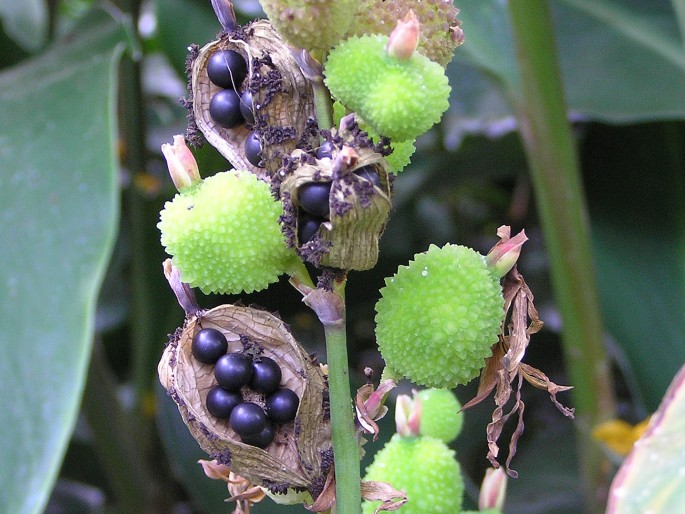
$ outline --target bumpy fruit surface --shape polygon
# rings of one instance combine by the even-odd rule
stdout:
[[[467,247],[449,244],[441,248],[431,245],[427,251],[419,254],[406,266],[400,266],[394,277],[386,279],[386,284],[381,290],[382,298],[376,303],[376,337],[382,355],[389,369],[421,385],[440,388],[450,388],[466,383],[479,374],[485,359],[491,355],[491,346],[497,342],[501,328],[504,301],[499,281],[488,268],[482,255]]]
[[[327,50],[338,42],[347,31],[359,6],[360,0],[260,0],[262,8],[277,31],[293,46],[311,51]]]
[[[382,450],[377,453],[372,464],[367,469],[365,479],[390,483],[394,488],[404,490],[409,500],[400,510],[403,514],[452,514],[460,512],[464,489],[463,480],[454,452],[441,441],[430,437],[413,437],[403,438],[396,433]],[[372,514],[379,502],[364,502],[363,507],[364,514]]]
[[[461,430],[463,423],[463,418],[464,414],[460,412],[461,406],[455,395],[450,390],[433,388],[420,391],[417,396],[421,403],[421,420],[419,428],[419,434],[423,436],[428,436],[437,438],[448,444],[457,437]]]
[[[216,174],[187,189],[165,204],[158,227],[162,233],[161,242],[173,259],[174,265],[180,270],[182,280],[206,293],[230,293],[249,292],[265,288],[282,274],[291,255],[284,242],[278,219],[282,212],[282,204],[274,200],[267,185],[251,173],[232,170]]]
[[[398,20],[404,18],[409,10],[413,10],[420,23],[421,33],[418,46],[418,50],[429,58],[445,67],[452,59],[454,50],[463,40],[463,36],[457,16],[459,11],[453,4],[452,0],[361,0],[361,6],[356,17],[350,28],[349,35],[377,34],[389,35],[394,28]]]
[[[330,54],[325,65],[325,82],[334,97],[351,110],[357,112],[376,133],[401,141],[413,139],[427,131],[432,125],[438,122],[449,106],[450,87],[443,68],[416,51],[408,60],[400,60],[386,53],[388,36],[369,35],[350,38],[338,45]]]

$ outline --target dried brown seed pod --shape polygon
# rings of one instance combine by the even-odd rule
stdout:
[[[284,208],[283,224],[286,238],[304,259],[316,265],[345,269],[364,270],[372,268],[376,264],[378,256],[378,241],[385,227],[391,207],[391,185],[387,162],[372,144],[366,133],[360,131],[352,115],[342,119],[340,130],[333,130],[328,143],[333,149],[331,158],[318,159],[300,150],[293,151],[289,165],[280,170],[283,175],[280,190]],[[310,241],[299,241],[299,225],[302,221],[300,199],[302,187],[314,182],[330,182],[329,215],[320,225]],[[375,184],[360,172],[363,167],[377,175],[379,184]]]
[[[160,381],[177,404],[184,421],[199,444],[212,457],[235,473],[274,492],[284,493],[289,488],[308,490],[315,499],[322,489],[332,461],[327,383],[321,369],[297,342],[280,319],[267,312],[248,307],[229,305],[223,305],[207,311],[199,311],[188,316],[184,325],[171,339],[158,366]],[[227,338],[230,352],[243,351],[269,357],[278,363],[282,372],[281,386],[293,390],[301,400],[295,420],[278,427],[274,441],[265,450],[243,443],[226,421],[211,417],[205,406],[207,392],[217,384],[210,365],[203,364],[193,358],[191,346],[193,335],[202,328],[213,328],[221,331]],[[264,396],[246,388],[242,389],[243,399],[264,406]]]
[[[308,128],[315,117],[315,111],[311,84],[304,76],[286,44],[268,21],[258,20],[246,25],[221,34],[220,39],[204,46],[193,56],[189,67],[191,96],[187,104],[192,113],[189,134],[193,132],[193,123],[211,144],[238,169],[245,169],[265,177],[273,175],[280,166],[282,157],[289,154],[298,146],[310,146],[314,141],[308,142],[313,133]],[[210,82],[207,71],[208,60],[216,51],[234,50],[244,57],[248,66],[247,77],[237,91],[239,95],[246,90],[252,93],[255,122],[253,127],[244,124],[232,129],[223,128],[216,123],[208,111],[212,97],[222,88]],[[246,157],[244,144],[253,129],[258,133],[262,148],[262,167],[255,166]]]

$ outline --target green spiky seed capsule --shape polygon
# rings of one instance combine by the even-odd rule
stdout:
[[[282,204],[272,197],[268,185],[249,172],[231,170],[214,175],[176,195],[173,200],[165,204],[158,227],[162,233],[161,240],[176,267],[180,270],[182,280],[206,293],[230,293],[249,292],[264,289],[282,274],[291,255],[285,244],[278,220],[282,212]]]
[[[457,437],[461,430],[463,423],[464,414],[460,411],[461,405],[454,394],[449,389],[440,389],[433,388],[420,391],[417,396],[421,403],[421,420],[419,428],[419,434],[423,436],[429,436],[437,438],[448,444]]]
[[[328,50],[340,40],[348,30],[359,6],[359,0],[259,0],[262,7],[276,30],[293,46],[315,52]]]
[[[385,158],[389,166],[389,171],[396,174],[402,171],[411,161],[411,157],[416,150],[415,143],[415,139],[403,141],[391,141],[390,146],[392,149],[392,153]],[[363,121],[360,120],[360,128],[368,133],[373,142],[376,143],[380,141],[380,136],[374,132],[371,128],[365,125]]]
[[[334,97],[350,109],[358,113],[377,133],[398,141],[411,140],[426,132],[433,124],[437,123],[449,106],[450,87],[443,68],[416,51],[407,60],[400,60],[385,52],[389,37],[376,35],[349,38],[340,44],[330,53],[325,65],[325,82]]]
[[[378,34],[390,35],[398,20],[403,18],[409,10],[413,10],[420,23],[421,34],[418,45],[418,50],[429,58],[445,67],[452,59],[455,48],[463,42],[464,37],[457,16],[459,12],[451,0],[361,0],[361,6],[350,28],[348,35]]]
[[[389,369],[421,385],[450,389],[466,383],[479,374],[485,359],[491,355],[491,347],[498,339],[504,314],[504,301],[499,281],[489,269],[482,255],[467,247],[448,244],[440,248],[432,244],[427,251],[416,255],[407,266],[400,266],[394,277],[386,279],[386,284],[381,290],[382,298],[376,303],[376,337],[382,355]]]
[[[401,437],[396,433],[382,450],[377,453],[372,464],[367,468],[365,480],[387,482],[395,488],[406,492],[409,501],[399,509],[404,514],[452,514],[460,512],[463,495],[464,485],[459,465],[455,458],[455,453],[440,440],[430,437]],[[372,514],[380,502],[363,502],[363,514]]]

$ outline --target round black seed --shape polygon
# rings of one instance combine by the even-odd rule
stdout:
[[[224,355],[218,359],[215,366],[214,373],[216,379],[220,386],[231,391],[236,391],[250,382],[253,372],[253,368],[251,359],[245,355],[240,353],[230,353]]]
[[[242,402],[242,396],[240,393],[228,391],[220,386],[215,386],[207,392],[206,406],[211,415],[220,419],[228,419],[230,416],[233,409]]]
[[[244,145],[244,149],[246,157],[249,162],[255,166],[260,167],[261,157],[262,159],[262,152],[261,143],[257,133],[253,131],[246,139]]]
[[[296,393],[286,388],[282,388],[277,390],[266,398],[265,403],[265,410],[268,417],[278,423],[287,423],[295,418],[299,404],[299,399]]]
[[[260,434],[264,429],[268,422],[265,413],[261,407],[254,403],[249,402],[245,402],[237,405],[230,414],[229,422],[232,429],[239,435],[246,438]]]
[[[313,182],[301,186],[298,191],[298,198],[300,206],[305,213],[324,218],[328,217],[330,212],[329,199],[331,187],[331,182]]]
[[[372,166],[364,166],[353,171],[355,174],[373,183],[376,187],[381,187],[381,183],[380,178],[378,174]]]
[[[280,383],[282,377],[282,373],[278,364],[270,358],[266,357],[261,357],[259,361],[255,361],[252,366],[253,370],[252,378],[249,385],[254,391],[265,394],[269,394],[277,389]]]
[[[246,122],[253,125],[255,121],[253,109],[253,101],[251,92],[247,90],[240,95],[240,110],[242,115]]]
[[[321,145],[317,150],[316,154],[317,158],[321,159],[326,158],[332,158],[333,151],[335,146],[329,141],[324,141]]]
[[[209,59],[207,65],[207,72],[210,80],[216,85],[223,88],[232,89],[236,89],[241,85],[247,74],[247,64],[244,58],[239,53],[232,50],[222,50],[214,53]]]
[[[312,239],[321,224],[324,220],[321,218],[310,216],[306,214],[302,214],[299,218],[298,223],[298,240],[300,245],[305,243]]]
[[[227,341],[225,337],[219,330],[211,328],[205,328],[197,332],[194,336],[192,342],[192,353],[195,359],[204,364],[215,364],[219,358],[227,352]]]
[[[273,440],[275,436],[276,430],[274,424],[267,420],[266,424],[263,430],[258,434],[251,436],[242,438],[242,441],[247,444],[258,447],[263,449],[267,447]]]
[[[233,90],[225,89],[216,93],[210,101],[209,110],[210,115],[215,122],[222,127],[230,129],[243,124],[244,119],[240,111],[240,98]]]

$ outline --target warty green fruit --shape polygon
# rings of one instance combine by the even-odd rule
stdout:
[[[327,50],[337,43],[348,30],[359,7],[359,0],[260,0],[263,9],[275,29],[293,46],[317,53]]]
[[[483,256],[471,249],[463,246],[447,244],[442,247],[431,245],[427,251],[416,255],[407,266],[400,266],[394,276],[385,280],[386,284],[381,290],[382,297],[376,304],[376,336],[381,354],[390,370],[420,385],[450,389],[466,383],[478,375],[498,338],[504,314],[504,301],[499,280],[489,269]]]
[[[450,87],[443,68],[416,51],[408,60],[400,60],[386,53],[388,36],[369,35],[347,39],[334,48],[329,55],[324,68],[325,82],[334,98],[359,115],[377,133],[396,141],[404,141],[414,139],[425,132],[438,121],[449,106]]]
[[[452,514],[460,512],[464,488],[463,480],[458,462],[453,451],[438,439],[430,437],[402,437],[396,433],[381,451],[377,453],[372,464],[367,468],[365,480],[387,482],[396,489],[406,491],[408,502],[400,508],[402,514]],[[363,514],[372,514],[380,502],[363,502]]]
[[[161,242],[172,257],[172,262],[179,270],[183,281],[208,293],[229,293],[250,292],[264,289],[284,272],[288,261],[294,255],[287,249],[278,221],[282,211],[282,204],[273,198],[268,185],[249,172],[232,170],[214,175],[176,195],[172,201],[167,202],[160,215]]]
[[[430,388],[422,390],[417,393],[416,397],[421,403],[421,419],[419,427],[419,434],[423,436],[429,436],[437,438],[448,444],[454,440],[460,432],[462,427],[464,414],[460,411],[461,405],[452,391],[445,389]]]

